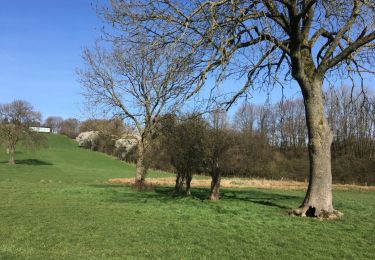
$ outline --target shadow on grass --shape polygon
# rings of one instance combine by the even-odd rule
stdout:
[[[24,160],[16,160],[16,164],[23,165],[39,166],[52,165],[54,164],[48,162],[36,159],[26,159]],[[1,161],[0,163],[8,163],[8,161]]]
[[[209,193],[209,188],[193,188],[191,192],[192,193],[190,197],[173,195],[174,188],[170,187],[153,187],[153,189],[148,191],[140,192],[134,190],[129,186],[110,184],[103,184],[101,185],[90,185],[93,187],[106,189],[109,194],[107,201],[118,203],[132,203],[130,202],[138,203],[142,202],[145,203],[152,200],[156,200],[160,202],[175,202],[180,200],[186,202],[190,201],[193,202],[199,201],[203,202],[208,201]],[[266,191],[250,189],[221,189],[221,201],[239,201],[248,202],[261,205],[283,209],[290,209],[290,207],[285,206],[286,202],[292,200],[293,202],[296,200],[300,201],[302,197],[277,193],[273,191]]]

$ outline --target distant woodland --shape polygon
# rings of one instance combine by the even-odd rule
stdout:
[[[242,104],[231,119],[224,111],[215,111],[203,114],[163,115],[153,136],[150,150],[147,155],[148,165],[152,168],[177,172],[175,168],[184,165],[183,160],[193,160],[186,163],[194,174],[209,174],[212,169],[212,163],[214,156],[222,176],[254,177],[272,179],[287,179],[303,181],[307,180],[309,171],[308,148],[308,138],[303,101],[299,99],[285,99],[275,104],[267,105],[256,105],[249,103]],[[353,183],[375,185],[375,96],[365,92],[355,93],[349,88],[342,87],[337,89],[333,89],[325,93],[325,112],[334,135],[334,139],[331,147],[333,183]],[[110,120],[92,119],[82,122],[71,119],[61,122],[59,132],[74,138],[79,132],[92,131],[100,131],[100,140],[94,149],[113,155],[130,162],[135,162],[137,155],[136,151],[125,153],[115,147],[115,139],[133,131],[117,119]]]

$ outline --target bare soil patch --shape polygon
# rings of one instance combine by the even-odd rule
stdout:
[[[301,182],[286,180],[274,180],[256,179],[234,178],[229,179],[225,178],[221,182],[221,187],[226,188],[250,188],[248,187],[257,188],[268,189],[291,190],[307,190],[308,182]],[[174,186],[175,182],[175,178],[170,177],[168,178],[150,178],[146,179],[146,186]],[[334,190],[355,190],[366,191],[375,190],[375,186],[366,186],[343,184],[334,184],[333,187]],[[117,184],[134,185],[134,178],[117,178],[108,180],[109,183],[113,184]],[[192,187],[210,187],[211,181],[210,179],[192,179]]]

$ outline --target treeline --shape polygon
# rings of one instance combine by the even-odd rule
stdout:
[[[188,183],[193,173],[225,176],[256,177],[271,179],[288,179],[304,181],[308,178],[309,167],[308,154],[308,133],[306,125],[303,100],[298,99],[286,99],[275,104],[269,105],[257,105],[246,103],[239,107],[231,119],[222,110],[203,115],[186,114],[182,116],[170,115],[165,115],[160,120],[150,143],[151,147],[147,154],[147,166],[158,169],[177,172],[177,180],[176,189],[182,189],[182,183]],[[325,109],[334,137],[332,148],[332,161],[333,181],[337,183],[346,183],[375,184],[375,118],[374,97],[366,93],[352,93],[350,89],[344,87],[337,89],[331,90],[325,94]],[[136,149],[126,153],[122,152],[116,147],[115,140],[132,133],[132,129],[124,125],[120,119],[107,120],[99,119],[92,119],[81,122],[75,119],[60,120],[47,119],[45,125],[57,129],[61,133],[73,138],[81,132],[96,131],[100,132],[100,139],[94,149],[134,163],[137,157]],[[52,124],[58,120],[60,124]]]
[[[334,142],[332,146],[332,152],[335,157],[342,156],[346,156],[360,158],[374,159],[375,155],[375,145],[374,141],[375,137],[375,96],[370,96],[365,92],[354,95],[349,88],[341,88],[336,91],[327,92],[327,104],[326,106],[328,119],[334,135]]]
[[[308,134],[305,119],[305,113],[302,99],[284,100],[273,105],[262,105],[244,104],[236,112],[232,120],[223,112],[217,112],[198,120],[196,116],[192,115],[174,119],[179,127],[185,128],[185,132],[182,134],[172,127],[170,121],[165,127],[165,120],[161,120],[161,129],[159,137],[155,139],[151,163],[151,167],[177,171],[177,167],[175,162],[176,152],[188,143],[192,145],[196,139],[189,140],[188,131],[207,131],[200,137],[207,139],[196,141],[196,147],[206,147],[205,152],[189,146],[192,151],[184,156],[193,158],[194,151],[204,161],[193,165],[207,165],[194,170],[206,174],[212,172],[207,166],[212,159],[201,154],[213,154],[212,147],[216,145],[216,154],[220,154],[217,164],[220,168],[221,176],[258,177],[272,179],[279,179],[283,178],[303,181],[307,179],[309,170],[308,151]],[[333,131],[332,158],[333,181],[337,183],[348,183],[375,184],[375,114],[374,97],[366,93],[352,93],[350,89],[344,87],[326,92],[325,107],[326,113]],[[195,130],[189,130],[200,121],[205,127],[201,125]],[[222,136],[213,142],[211,138],[216,135]],[[188,122],[193,118],[198,121],[193,124]],[[165,139],[173,141],[165,143]],[[169,144],[174,144],[174,148]]]
[[[351,93],[350,89],[344,87],[337,89],[333,89],[326,93],[325,106],[326,114],[333,133],[333,138],[332,153],[333,157],[346,155],[351,157],[372,159],[375,155],[375,147],[374,143],[375,135],[375,97],[371,96],[367,93]],[[294,100],[284,100],[274,105],[266,106],[257,106],[250,104],[246,104],[241,107],[235,115],[233,128],[245,132],[256,132],[266,136],[268,144],[281,150],[289,150],[302,148],[307,146],[308,135],[305,118],[304,104],[302,100],[298,99]]]
[[[308,133],[305,121],[304,101],[297,99],[289,99],[270,105],[256,105],[248,103],[241,105],[230,119],[225,111],[217,111],[203,115],[187,114],[180,116],[169,114],[160,118],[149,143],[145,166],[177,173],[176,186],[177,193],[185,185],[189,194],[189,184],[193,174],[208,174],[218,179],[222,176],[233,177],[257,177],[271,179],[288,179],[304,181],[308,178],[309,167],[308,154]],[[350,89],[343,87],[338,89],[331,90],[325,94],[325,111],[333,133],[332,158],[333,181],[337,183],[357,183],[371,185],[375,184],[375,97],[367,93],[352,93]],[[137,150],[132,143],[127,143],[126,138],[134,135],[134,131],[119,118],[109,120],[101,119],[92,119],[81,122],[74,118],[48,117],[43,123],[40,113],[34,112],[32,106],[24,100],[1,106],[1,141],[6,144],[8,151],[15,151],[15,145],[19,139],[27,144],[32,140],[33,132],[28,131],[28,126],[41,126],[50,127],[52,131],[75,139],[80,132],[94,131],[98,133],[95,144],[89,148],[109,154],[130,162],[137,162]],[[13,128],[20,131],[10,131],[16,123],[21,126]]]

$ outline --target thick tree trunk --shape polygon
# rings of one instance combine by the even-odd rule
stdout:
[[[148,169],[147,165],[146,164],[145,153],[144,144],[142,143],[140,143],[138,149],[138,157],[136,165],[135,185],[138,190],[143,190],[145,185],[145,180]]]
[[[221,176],[220,171],[218,167],[215,167],[215,168],[212,174],[211,187],[209,199],[215,201],[220,199],[220,188]]]
[[[323,96],[321,84],[316,83],[305,88],[304,96],[306,116],[306,120],[308,129],[309,145],[308,145],[310,165],[310,177],[308,189],[304,201],[301,206],[293,211],[295,215],[304,216],[323,218],[335,218],[340,216],[341,214],[333,208],[332,201],[332,186],[331,163],[331,156],[332,132],[324,115]]]

